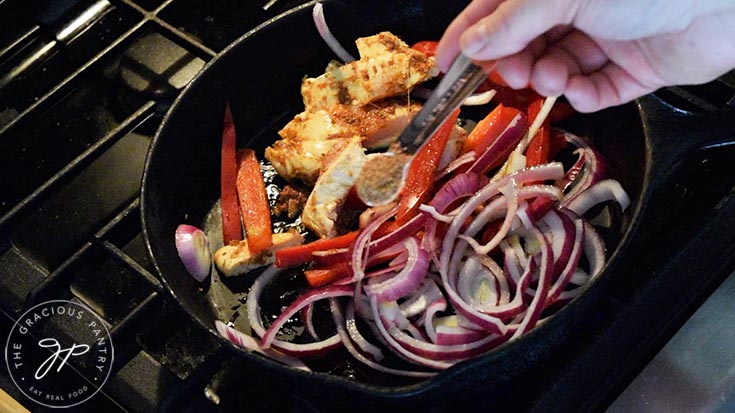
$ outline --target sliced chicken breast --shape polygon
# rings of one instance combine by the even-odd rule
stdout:
[[[302,215],[302,223],[321,238],[337,236],[336,222],[344,201],[359,175],[366,158],[360,137],[355,137],[350,139],[340,140],[344,147],[335,147],[333,156],[326,160],[326,169],[322,172],[306,202]]]

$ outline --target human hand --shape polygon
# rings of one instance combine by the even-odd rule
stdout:
[[[474,0],[449,26],[441,40],[437,52],[437,63],[444,72],[460,50],[478,63],[497,61],[497,70],[509,86],[518,89],[532,84],[535,90],[546,96],[564,95],[578,111],[589,112],[628,102],[664,86],[705,83],[735,67],[735,3],[731,0],[664,0],[660,1],[622,0]]]

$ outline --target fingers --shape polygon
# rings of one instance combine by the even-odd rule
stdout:
[[[494,11],[503,0],[474,0],[471,4],[466,7],[453,21],[446,30],[441,39],[437,48],[436,57],[438,67],[444,72],[448,69],[454,59],[460,53],[459,39],[466,30],[480,20]]]
[[[571,31],[548,48],[533,66],[530,80],[536,90],[543,95],[552,96],[560,95],[565,89],[569,76],[573,75],[586,74],[599,70],[607,64],[609,60],[606,54],[595,41],[585,34],[578,31]]]
[[[536,61],[543,52],[546,47],[546,38],[543,36],[534,40],[522,51],[503,59],[498,62],[497,70],[508,85],[513,88],[518,89],[527,87],[531,79],[531,71]]]
[[[588,75],[574,75],[570,77],[564,94],[571,105],[579,112],[593,112],[601,109],[626,103],[654,91],[649,87],[643,85],[619,66],[611,63],[600,70]]]
[[[542,1],[520,0],[508,0],[499,4],[493,12],[470,26],[461,36],[459,40],[461,49],[471,58],[478,60],[495,60],[515,54],[523,50],[535,39],[556,26],[570,23],[575,13],[576,1],[568,0],[546,0]]]

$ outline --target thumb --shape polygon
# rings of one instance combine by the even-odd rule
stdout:
[[[499,59],[516,53],[522,50],[532,41],[557,25],[570,24],[573,20],[580,1],[570,0],[507,0],[499,5],[495,11],[478,21],[462,34],[459,43],[462,50],[467,56],[473,59],[482,61]]]

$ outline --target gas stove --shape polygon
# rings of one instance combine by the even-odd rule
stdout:
[[[294,0],[247,2],[232,0],[6,0],[0,2],[0,168],[0,334],[5,340],[18,317],[33,306],[53,300],[65,300],[86,305],[106,324],[116,351],[109,378],[97,394],[72,410],[113,412],[270,410],[301,411],[334,410],[333,406],[249,375],[239,358],[202,331],[168,298],[147,255],[141,232],[138,196],[146,151],[164,113],[186,84],[211,59],[236,38],[270,18],[304,1]],[[559,358],[522,375],[517,385],[528,396],[523,408],[536,411],[597,410],[607,407],[687,319],[735,267],[735,176],[730,171],[735,158],[735,148],[726,146],[703,149],[681,163],[669,184],[655,194],[647,222],[655,228],[653,239],[641,240],[634,248],[637,264],[629,269],[631,281],[614,287],[602,303],[595,330],[568,348]],[[692,111],[719,111],[735,106],[735,75],[731,74],[705,85],[664,89],[658,96],[681,109]],[[51,410],[24,397],[4,367],[0,371],[0,387],[32,411]],[[395,407],[411,407],[411,400],[395,400]],[[487,406],[503,406],[503,400]]]

